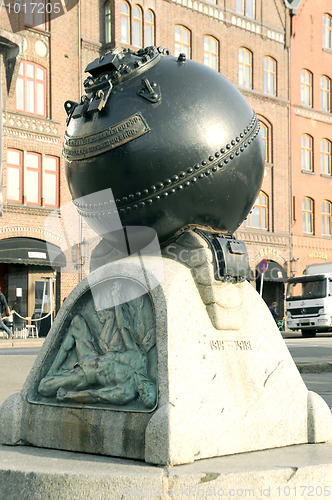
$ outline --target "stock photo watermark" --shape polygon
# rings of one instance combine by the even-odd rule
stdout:
[[[79,0],[0,0],[0,14],[4,8],[7,12],[13,33],[20,31],[26,26],[37,28],[45,28],[46,21],[51,21],[69,12],[74,7],[77,5]],[[22,24],[20,21],[22,18]]]
[[[267,485],[263,487],[251,488],[242,488],[238,487],[232,488],[227,488],[215,486],[205,486],[204,483],[199,485],[181,486],[170,488],[155,486],[148,488],[144,488],[124,487],[122,491],[122,498],[168,498],[191,499],[195,500],[211,498],[278,498],[326,498],[332,496],[332,485],[305,485],[291,486],[287,485],[273,486]]]

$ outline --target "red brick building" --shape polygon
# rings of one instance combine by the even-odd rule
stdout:
[[[283,303],[284,280],[292,271],[291,235],[295,239],[300,216],[291,211],[291,199],[296,207],[300,195],[291,193],[290,146],[290,64],[300,63],[301,58],[290,54],[291,23],[296,31],[301,10],[294,16],[294,2],[279,0],[268,2],[261,0],[138,0],[81,1],[77,4],[68,2],[65,14],[50,20],[46,15],[36,19],[24,13],[18,14],[6,7],[0,10],[0,56],[1,60],[3,217],[0,221],[0,283],[12,304],[17,300],[17,293],[22,294],[23,313],[31,315],[35,312],[37,296],[40,292],[40,277],[55,275],[51,263],[43,260],[43,244],[53,244],[52,251],[65,251],[55,276],[57,307],[81,277],[83,272],[75,247],[67,253],[60,208],[70,201],[61,153],[66,116],[63,106],[64,100],[78,101],[83,90],[84,68],[94,59],[114,47],[137,49],[142,46],[155,45],[168,48],[174,56],[183,51],[190,57],[219,71],[240,89],[259,117],[266,146],[266,166],[262,188],[252,212],[236,233],[246,242],[249,253],[253,284],[259,288],[260,282],[257,266],[263,257],[269,261],[269,270],[266,274],[263,294],[266,301]],[[30,256],[8,255],[14,242],[23,247],[30,245]],[[77,231],[77,240],[86,231],[75,218],[69,233]],[[74,264],[67,273],[63,259]],[[52,214],[54,226],[44,222]],[[292,36],[293,52],[299,39]],[[303,109],[298,98],[297,109]],[[322,182],[331,182],[323,176]],[[292,134],[293,142],[299,140]]]
[[[19,14],[13,10],[14,2],[8,2],[7,7],[2,7],[0,14],[1,86],[2,130],[1,138],[3,211],[0,221],[0,284],[10,305],[24,317],[49,313],[52,301],[58,309],[63,299],[77,283],[80,273],[79,265],[69,273],[63,273],[66,256],[61,254],[61,247],[64,251],[63,236],[59,230],[60,213],[59,208],[71,200],[66,183],[61,154],[66,115],[63,104],[69,89],[77,100],[79,94],[78,69],[78,36],[77,13],[74,9],[50,23],[43,14],[39,19],[31,19],[23,12]],[[50,261],[48,249],[55,256],[59,253],[57,264]],[[46,221],[50,215],[55,220],[55,224]],[[29,26],[39,21],[38,26]]]
[[[294,265],[292,271],[297,275],[302,273],[306,265],[332,260],[332,182],[331,159],[332,124],[331,103],[332,55],[332,0],[312,2],[300,2],[292,20],[291,52],[291,143],[292,185],[292,246]]]

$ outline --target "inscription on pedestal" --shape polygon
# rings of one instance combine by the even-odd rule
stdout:
[[[246,340],[211,340],[210,342],[210,346],[211,350],[216,351],[214,350],[223,351],[227,350],[240,351],[238,350],[245,351],[252,350],[252,346],[250,341]]]

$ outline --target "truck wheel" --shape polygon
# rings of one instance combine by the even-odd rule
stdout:
[[[312,329],[302,329],[301,332],[302,332],[302,336],[305,338],[315,337],[316,335],[316,331]]]

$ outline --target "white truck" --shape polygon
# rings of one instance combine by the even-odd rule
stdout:
[[[303,276],[292,278],[288,280],[286,299],[286,314],[287,328],[290,330],[301,330],[303,337],[314,337],[318,331],[325,332],[332,330],[332,262],[318,264],[313,264],[306,267]]]

